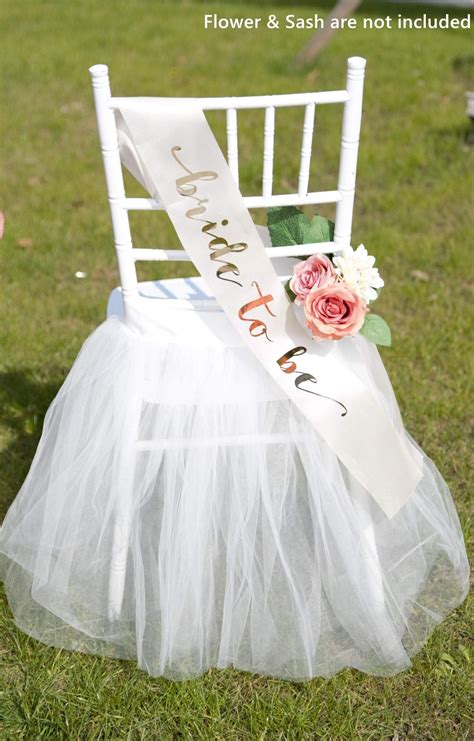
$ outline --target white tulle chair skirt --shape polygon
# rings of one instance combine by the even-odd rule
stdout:
[[[2,574],[17,626],[47,644],[135,660],[150,674],[185,679],[213,667],[232,667],[294,680],[331,675],[348,665],[373,674],[392,674],[405,668],[437,623],[465,597],[469,577],[462,535],[450,493],[432,462],[424,456],[424,476],[415,494],[393,519],[388,519],[251,355],[214,301],[160,300],[149,315],[139,307],[129,313],[127,322],[111,316],[87,340],[46,416],[43,433],[29,475],[8,513],[0,534]],[[401,430],[402,424],[393,391],[376,348],[360,336],[338,342],[334,348],[369,387]]]

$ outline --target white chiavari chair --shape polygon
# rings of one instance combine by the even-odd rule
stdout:
[[[227,159],[234,180],[239,182],[238,112],[245,109],[264,109],[264,129],[262,183],[261,195],[244,195],[245,204],[249,209],[292,205],[299,206],[336,203],[334,242],[272,247],[265,231],[261,232],[267,251],[279,275],[286,277],[291,270],[292,258],[317,252],[333,252],[350,245],[360,129],[361,125],[365,60],[359,56],[348,59],[346,85],[343,90],[264,96],[210,98],[191,99],[205,111],[226,111]],[[147,304],[151,312],[157,300],[213,298],[201,278],[179,278],[139,283],[136,271],[136,261],[190,261],[185,251],[173,249],[133,247],[128,211],[163,210],[163,205],[151,198],[126,198],[119,151],[118,136],[114,112],[127,99],[112,97],[107,66],[99,64],[90,68],[95,102],[100,143],[103,159],[121,286],[113,291],[109,299],[108,314],[127,315],[127,302],[137,300]],[[120,613],[124,589],[130,527],[129,503],[133,495],[134,459],[145,449],[166,445],[166,441],[138,441],[139,407],[133,419],[129,420],[120,475],[122,483],[128,482],[128,502],[124,499],[115,515],[115,531],[109,590],[109,613],[112,618]],[[308,192],[316,112],[317,106],[342,103],[343,109],[338,182],[335,190]],[[304,107],[304,117],[298,183],[295,193],[273,194],[274,145],[277,110],[284,107]],[[382,586],[375,575],[372,581],[375,601],[383,601]],[[366,547],[369,560],[376,559],[375,545],[368,530]]]

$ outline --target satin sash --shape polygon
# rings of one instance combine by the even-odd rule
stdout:
[[[304,414],[350,472],[367,490],[388,516],[392,517],[412,495],[422,475],[419,459],[404,433],[400,433],[369,391],[350,368],[335,359],[331,352],[332,341],[315,342],[298,321],[292,305],[274,269],[224,157],[201,109],[180,102],[155,99],[130,99],[116,114],[122,162],[155,198],[163,204],[185,249],[235,328],[266,370]]]

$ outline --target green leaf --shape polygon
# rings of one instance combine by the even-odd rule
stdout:
[[[290,280],[288,280],[285,285],[285,290],[291,302],[294,302],[296,298],[296,294],[294,293],[290,287]]]
[[[286,206],[269,208],[267,214],[267,222],[272,243],[274,247],[301,244],[303,243],[304,232],[302,226],[306,217],[300,210],[293,206]]]
[[[334,231],[334,223],[322,216],[316,215],[310,220],[296,206],[270,207],[267,213],[267,222],[272,243],[274,247],[333,241]]]
[[[334,235],[334,223],[326,218],[318,214],[316,214],[310,222],[307,218],[306,221],[308,225],[305,230],[305,239],[304,243],[314,243],[333,241]]]
[[[390,328],[386,321],[380,316],[376,314],[370,313],[366,316],[363,326],[360,330],[360,334],[364,336],[370,341],[376,344],[389,347],[391,346],[391,333]]]

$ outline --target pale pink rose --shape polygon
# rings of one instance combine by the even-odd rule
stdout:
[[[311,288],[334,284],[339,279],[332,264],[328,257],[322,254],[316,254],[301,262],[296,265],[293,270],[293,276],[290,281],[290,288],[296,296],[295,303],[299,304],[303,303]]]
[[[353,335],[357,333],[363,324],[367,310],[365,302],[357,295],[353,289],[343,283],[339,283],[312,289],[306,297],[304,304],[304,310],[307,322],[307,326],[316,340],[331,339],[336,340],[348,335]]]
[[[2,239],[4,232],[5,217],[3,213],[4,212],[0,212],[0,239]]]

